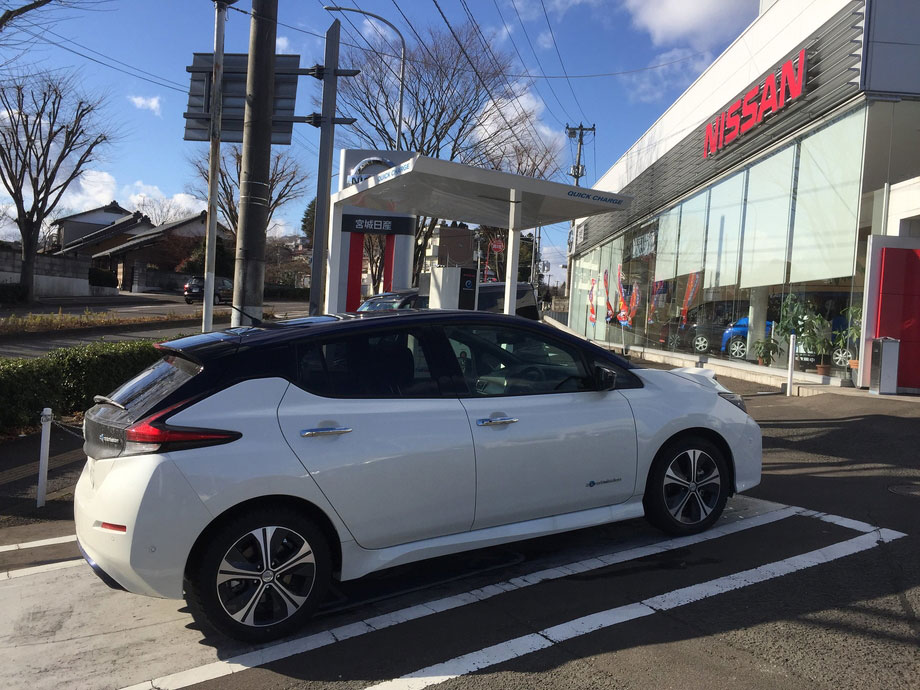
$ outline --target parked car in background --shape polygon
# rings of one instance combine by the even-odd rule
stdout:
[[[732,323],[724,331],[721,338],[721,343],[720,352],[727,353],[730,357],[738,359],[745,359],[747,354],[748,327],[749,319],[745,316]],[[775,322],[767,322],[763,337],[767,337],[775,331],[776,326]]]
[[[643,516],[670,535],[693,535],[716,523],[730,494],[757,486],[761,473],[761,432],[740,399],[702,370],[642,370],[585,340],[519,317],[466,311],[416,310],[309,317],[261,327],[234,328],[159,344],[163,358],[96,403],[84,416],[86,464],[74,495],[77,540],[86,561],[108,585],[152,597],[185,598],[197,621],[240,640],[264,641],[286,635],[303,625],[323,598],[332,579],[351,580],[381,569],[442,555]]]
[[[204,276],[193,276],[184,286],[184,295],[186,303],[190,304],[195,301],[203,301],[204,297],[204,287],[205,281]],[[222,302],[231,302],[233,295],[233,286],[232,281],[226,278],[219,277],[215,277],[214,282],[214,303],[219,304]]]
[[[429,305],[429,295],[419,295],[419,288],[412,288],[368,297],[358,308],[358,312],[402,309],[427,309]],[[480,283],[478,310],[495,313],[504,313],[504,301],[505,283],[499,282]],[[518,283],[516,315],[533,320],[540,320],[540,313],[534,287],[528,283]]]
[[[747,313],[747,302],[724,301],[706,302],[688,310],[686,321],[676,316],[663,325],[659,333],[659,343],[670,349],[685,349],[700,354],[705,354],[718,347],[726,327],[730,325],[735,315],[742,310]]]

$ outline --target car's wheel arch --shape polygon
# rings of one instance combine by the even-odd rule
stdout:
[[[693,437],[705,439],[714,445],[722,452],[727,464],[729,473],[729,496],[735,493],[735,465],[734,458],[729,445],[722,435],[710,428],[702,427],[689,427],[676,432],[659,444],[652,460],[649,464],[645,480],[645,486],[643,490],[643,494],[648,491],[649,484],[648,479],[657,460],[662,450],[670,444],[680,439]]]
[[[331,558],[333,577],[337,578],[342,566],[341,538],[331,520],[320,507],[300,497],[289,495],[267,495],[248,500],[230,507],[212,520],[199,535],[191,549],[186,563],[185,572],[186,578],[193,571],[212,534],[216,533],[223,525],[244,513],[261,509],[274,509],[284,506],[294,509],[312,521],[321,531],[328,545]]]

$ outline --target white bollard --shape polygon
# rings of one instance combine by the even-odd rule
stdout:
[[[789,346],[789,352],[786,394],[787,397],[792,396],[793,377],[794,371],[796,347],[796,336],[794,333],[790,335]]]
[[[38,484],[37,491],[37,507],[43,507],[45,504],[49,458],[50,438],[50,428],[53,417],[52,410],[46,407],[41,412],[41,421],[40,458]]]

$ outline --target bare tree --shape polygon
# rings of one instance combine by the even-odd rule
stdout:
[[[136,204],[136,209],[148,217],[153,225],[157,226],[173,222],[192,215],[192,212],[182,206],[173,199],[165,197],[153,197],[144,195]]]
[[[272,154],[271,168],[269,179],[269,208],[266,229],[270,228],[273,215],[282,206],[289,202],[303,197],[308,190],[309,173],[304,170],[293,156],[287,150],[275,149]],[[242,163],[242,147],[237,144],[222,148],[220,170],[218,185],[218,210],[222,221],[232,234],[236,235],[239,213],[239,185]],[[189,159],[194,172],[194,179],[189,188],[190,193],[201,199],[207,199],[208,173],[208,150],[202,150],[199,154]]]
[[[20,57],[34,41],[41,40],[41,33],[50,29],[50,25],[56,20],[66,18],[68,9],[90,10],[109,3],[112,0],[19,0],[15,2],[8,0],[3,5],[0,14],[0,46],[5,54],[0,64],[0,68],[5,67]]]
[[[22,240],[22,265],[20,282],[25,288],[30,302],[34,297],[34,269],[40,234],[44,221],[56,208],[66,190],[96,159],[99,149],[112,140],[113,132],[100,116],[105,102],[101,99],[83,95],[77,90],[76,78],[72,75],[45,73],[38,76],[22,76],[0,84],[0,179],[15,208],[16,221]]]
[[[558,168],[558,146],[537,131],[537,119],[533,109],[525,106],[522,98],[527,86],[513,82],[507,77],[512,64],[510,55],[484,42],[476,27],[466,24],[455,29],[459,40],[446,30],[431,28],[419,31],[424,41],[407,46],[403,127],[399,147],[396,141],[398,102],[398,58],[391,47],[382,42],[371,51],[352,49],[345,52],[342,63],[361,70],[359,76],[339,81],[339,109],[360,119],[349,128],[351,144],[370,148],[411,150],[427,156],[536,176],[554,174]],[[440,219],[420,218],[417,228],[414,261],[416,282],[431,236]]]

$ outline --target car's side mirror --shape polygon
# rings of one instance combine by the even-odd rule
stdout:
[[[597,391],[607,391],[615,389],[617,376],[616,372],[601,366],[595,366],[595,386]]]

